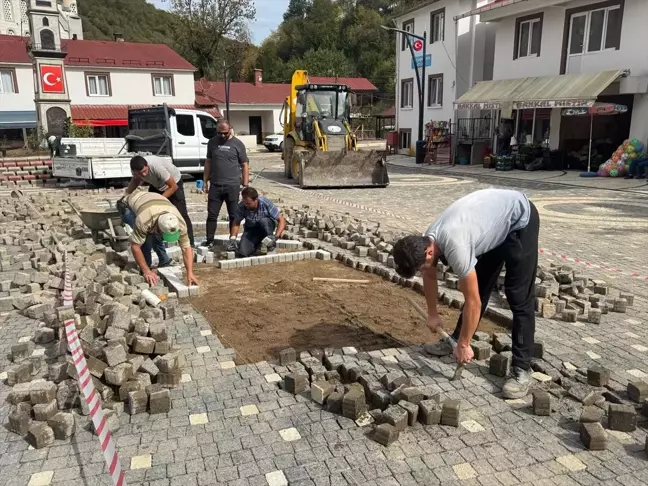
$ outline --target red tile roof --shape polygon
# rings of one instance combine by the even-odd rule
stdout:
[[[277,83],[263,83],[259,85],[252,83],[242,83],[232,82],[230,86],[230,103],[237,104],[282,104],[290,92],[291,84]],[[202,79],[195,82],[196,104],[204,106],[212,106],[225,103],[225,86],[224,82],[209,81]],[[377,91],[376,87],[366,78],[344,78],[322,77],[310,77],[310,82],[317,83],[346,84],[354,91]]]
[[[154,44],[106,41],[80,40],[62,40],[62,49],[67,50],[65,65],[70,66],[119,67],[154,70],[196,70],[191,64],[165,44]],[[27,51],[28,38],[16,36],[0,35],[0,63],[32,63]]]
[[[125,105],[71,105],[72,119],[77,121],[90,120],[122,120],[127,119],[129,106]],[[205,109],[196,107],[192,105],[168,105],[172,108],[181,109],[191,109],[204,111],[210,114],[216,118],[220,118],[221,115],[218,109],[214,108]],[[151,105],[130,105],[130,108],[146,108]]]
[[[370,82],[367,78],[342,77],[338,78],[334,77],[314,77],[309,77],[310,81],[314,83],[329,84],[345,84],[352,90],[357,92],[364,91],[377,91],[377,87]]]

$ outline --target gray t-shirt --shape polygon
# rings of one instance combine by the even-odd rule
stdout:
[[[217,136],[209,140],[207,150],[207,158],[211,160],[210,171],[210,183],[214,185],[235,185],[237,186],[241,184],[241,166],[249,162],[245,146],[239,139],[233,137],[221,144]]]
[[[158,191],[163,192],[168,189],[167,181],[172,177],[177,184],[181,181],[181,174],[178,168],[175,166],[170,158],[164,158],[153,155],[144,156],[148,164],[149,170],[147,176],[141,178],[142,181],[147,183],[157,189]]]
[[[457,200],[444,211],[429,227],[424,234],[432,239],[438,246],[445,259],[461,280],[473,270],[477,262],[477,257],[501,245],[509,234],[527,226],[530,216],[530,204],[525,194],[514,190],[496,189],[484,189],[472,193]]]

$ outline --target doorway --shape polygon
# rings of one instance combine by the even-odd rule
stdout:
[[[256,135],[257,140],[257,144],[262,144],[263,140],[262,129],[262,116],[249,116],[249,127],[251,135]]]

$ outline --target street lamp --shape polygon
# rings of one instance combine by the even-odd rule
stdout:
[[[398,28],[381,25],[384,30],[397,32],[404,35],[411,54],[412,60],[415,67],[417,84],[419,97],[418,130],[418,140],[416,146],[416,163],[424,163],[424,151],[423,128],[424,125],[425,87],[426,58],[427,38],[425,30],[422,36],[417,35]],[[422,58],[420,67],[416,57],[414,48],[411,39],[413,38],[422,42]]]

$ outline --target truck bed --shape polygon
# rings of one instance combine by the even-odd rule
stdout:
[[[103,180],[110,179],[118,179],[131,178],[130,163],[131,156],[127,155],[121,156],[73,157],[54,157],[52,164],[53,177],[88,180],[99,179]]]

